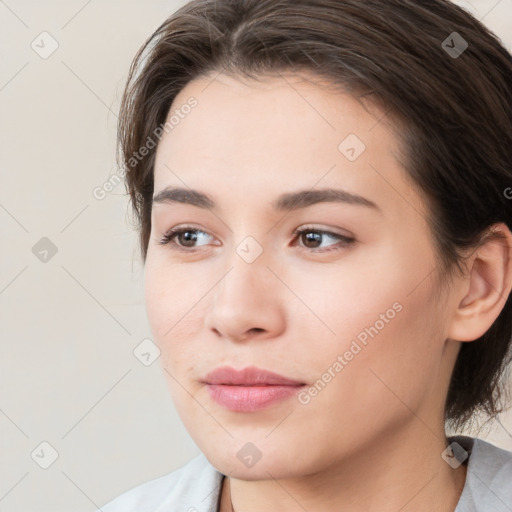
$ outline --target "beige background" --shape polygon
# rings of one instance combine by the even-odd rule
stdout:
[[[0,372],[0,511],[5,512],[90,512],[130,487],[174,470],[199,453],[174,410],[158,361],[146,367],[132,353],[142,340],[151,336],[142,299],[142,270],[122,184],[117,186],[102,199],[95,199],[93,190],[104,185],[117,172],[114,157],[116,117],[120,96],[131,60],[142,41],[184,1],[0,0],[0,36],[2,52],[0,75],[0,124],[1,150],[0,227],[1,231],[0,290],[1,339]],[[512,0],[463,2],[500,35],[510,50],[512,41]],[[512,451],[512,413],[478,435]],[[45,236],[58,249],[55,255],[49,252],[44,263],[31,250]],[[40,444],[47,441],[59,456],[47,470],[39,466],[51,462],[52,448]],[[52,50],[52,44],[59,46],[47,59],[40,56],[41,52]]]

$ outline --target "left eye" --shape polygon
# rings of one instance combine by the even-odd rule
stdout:
[[[321,230],[307,228],[305,229],[296,230],[294,234],[298,235],[298,240],[302,241],[302,247],[309,249],[322,249],[331,250],[331,247],[336,245],[341,246],[346,246],[354,242],[354,239],[346,236]],[[328,243],[322,247],[322,243],[331,241]]]

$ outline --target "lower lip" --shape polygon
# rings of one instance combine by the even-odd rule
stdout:
[[[213,400],[222,406],[230,410],[240,412],[250,412],[264,409],[272,404],[290,397],[296,394],[303,386],[272,385],[262,386],[250,386],[218,385],[208,384],[209,393]]]

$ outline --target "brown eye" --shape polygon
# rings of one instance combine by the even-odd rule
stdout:
[[[198,229],[187,227],[181,228],[174,228],[163,236],[159,243],[163,245],[169,244],[175,248],[192,249],[203,245],[207,245],[209,241],[212,237],[204,231]],[[204,241],[205,237],[207,241]]]
[[[355,239],[342,235],[322,230],[306,228],[295,231],[301,247],[317,252],[326,252],[332,250],[336,250],[347,246],[355,242]]]
[[[193,247],[197,240],[197,233],[194,231],[184,231],[176,233],[176,240],[178,240],[179,244],[186,247]]]
[[[305,247],[312,248],[318,248],[322,241],[322,234],[317,232],[306,232],[301,234],[302,240],[304,244]]]

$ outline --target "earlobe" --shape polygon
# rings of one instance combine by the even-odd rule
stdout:
[[[492,226],[480,245],[474,252],[468,261],[468,271],[463,280],[461,288],[464,290],[462,298],[458,300],[458,305],[454,314],[448,337],[456,341],[472,341],[481,337],[489,329],[501,312],[511,291],[512,285],[512,234],[504,222]]]

